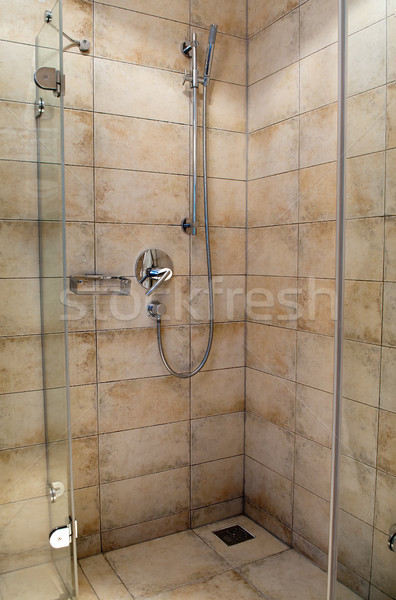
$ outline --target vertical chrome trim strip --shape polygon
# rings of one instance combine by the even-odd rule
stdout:
[[[339,469],[342,396],[342,373],[343,361],[344,309],[345,267],[345,187],[346,165],[346,134],[347,112],[347,0],[339,0],[338,9],[338,29],[339,33],[338,48],[338,106],[337,179],[337,209],[336,238],[336,309],[334,355],[333,400],[332,462],[329,541],[327,600],[336,600],[338,536],[338,504],[340,481]]]

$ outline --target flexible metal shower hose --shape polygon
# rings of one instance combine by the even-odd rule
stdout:
[[[157,337],[160,356],[166,369],[173,375],[179,378],[189,378],[193,376],[201,370],[207,361],[211,349],[213,338],[213,326],[214,322],[213,309],[213,291],[209,234],[208,215],[208,202],[207,179],[207,145],[206,124],[207,86],[203,85],[203,169],[204,191],[204,209],[205,231],[206,246],[207,266],[208,279],[209,301],[210,316],[209,337],[207,347],[203,358],[200,364],[191,372],[177,372],[170,366],[165,356],[162,344],[161,329],[161,315],[157,319]]]

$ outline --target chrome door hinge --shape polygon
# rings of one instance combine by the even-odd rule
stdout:
[[[49,90],[53,91],[54,95],[58,97],[65,94],[65,76],[61,75],[60,71],[54,68],[48,67],[41,67],[34,73],[34,80],[37,86],[42,89]]]
[[[69,516],[69,524],[65,526],[58,527],[53,530],[52,531],[49,536],[50,545],[54,548],[63,548],[68,546],[72,543],[73,537],[78,538],[77,525],[77,520],[74,521],[74,528],[71,519]]]

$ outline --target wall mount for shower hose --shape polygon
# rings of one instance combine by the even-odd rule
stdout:
[[[73,45],[77,45],[79,46],[79,50],[84,53],[88,52],[90,49],[90,43],[87,39],[77,40],[69,36],[69,35],[64,32],[62,32],[63,36],[67,38],[71,43]],[[45,23],[49,23],[52,21],[53,15],[52,11],[50,10],[46,10],[44,14],[44,19]]]

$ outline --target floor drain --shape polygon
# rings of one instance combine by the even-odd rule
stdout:
[[[225,543],[229,546],[232,546],[251,539],[255,537],[239,525],[236,525],[212,532]]]

